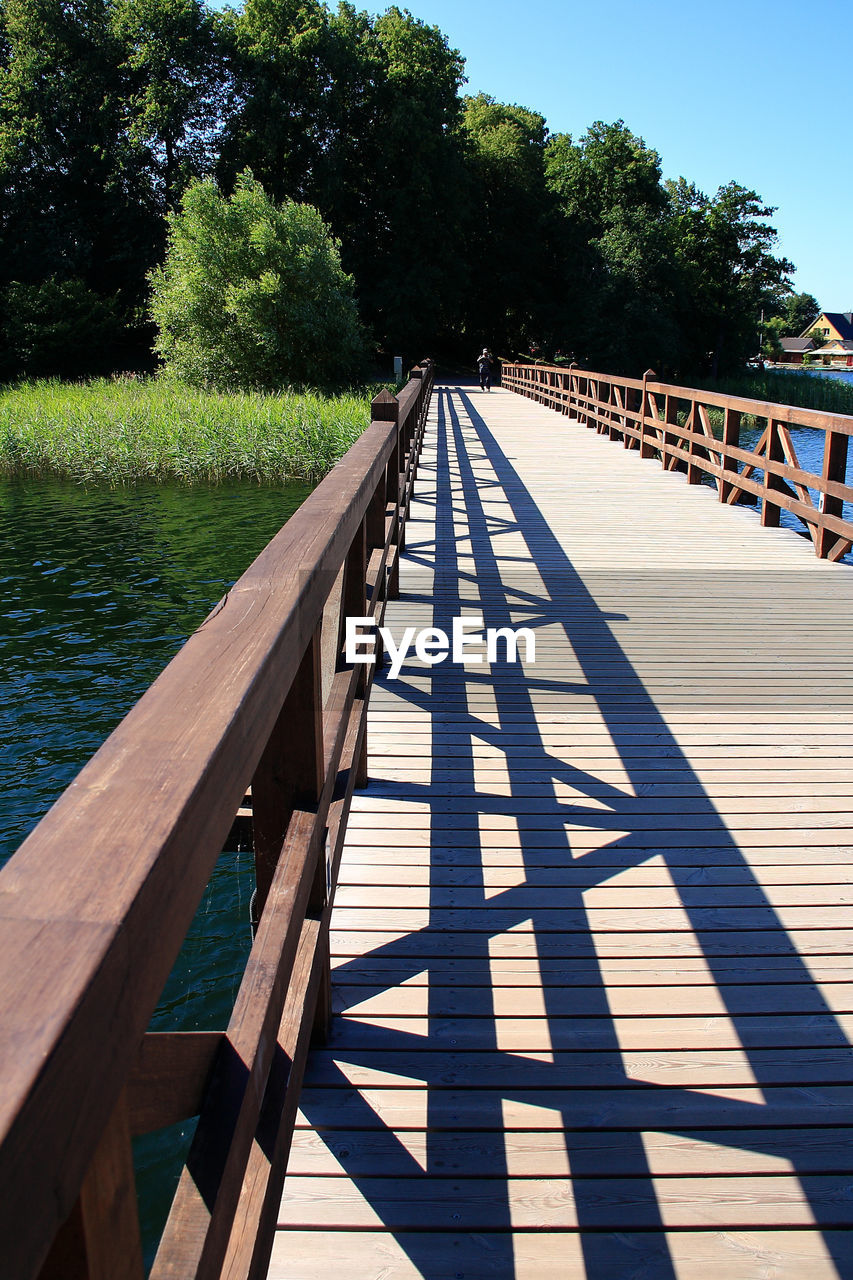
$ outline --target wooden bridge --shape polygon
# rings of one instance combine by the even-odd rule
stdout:
[[[4,1069],[0,1256],[10,1277],[141,1277],[128,1136],[200,1112],[199,1128],[152,1274],[159,1277],[576,1280],[826,1280],[853,1277],[853,1013],[851,883],[853,768],[853,574],[841,560],[853,540],[844,462],[853,420],[582,372],[509,365],[502,390],[437,385],[427,364],[396,401],[379,398],[369,430],[196,634],[0,876]],[[253,832],[259,893],[257,936],[230,1025],[221,1034],[144,1035],[161,987],[237,809]],[[371,668],[343,660],[343,619],[373,614],[399,639],[407,627],[452,630],[453,619],[535,634],[535,658],[434,662],[411,656],[395,679]],[[796,425],[823,432],[823,470],[813,475],[796,455]],[[810,538],[776,526],[782,509],[797,514]],[[764,425],[752,450],[740,441],[747,414]]]

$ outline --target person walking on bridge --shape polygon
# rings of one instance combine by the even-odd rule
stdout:
[[[477,364],[481,390],[486,390],[490,391],[491,375],[491,357],[488,348],[484,347],[481,354],[477,357]]]

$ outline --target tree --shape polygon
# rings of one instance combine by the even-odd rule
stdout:
[[[224,189],[231,189],[239,172],[249,167],[273,199],[312,199],[316,162],[327,142],[326,101],[331,88],[329,68],[329,12],[320,0],[247,0],[244,8],[225,19],[233,54],[234,83],[233,101],[225,123],[216,175]]]
[[[75,377],[82,367],[91,371],[107,372],[110,368],[118,322],[115,301],[95,294],[80,279],[48,279],[34,284],[10,283],[5,292],[6,315],[4,334],[10,373],[21,370],[34,377],[47,376]]]
[[[680,348],[679,334],[671,312],[674,279],[666,193],[661,185],[660,156],[620,120],[610,124],[595,122],[576,145],[568,135],[556,135],[548,144],[545,160],[547,182],[563,217],[558,232],[565,283],[564,330],[567,344],[595,367],[639,374],[652,364],[659,373],[678,364]]]
[[[118,91],[123,104],[129,138],[146,150],[152,183],[163,210],[173,208],[189,179],[212,172],[227,83],[225,24],[198,0],[116,0],[111,13],[111,26],[121,50]]]
[[[357,376],[366,349],[352,293],[352,280],[341,269],[338,245],[314,207],[289,201],[277,206],[248,171],[238,177],[232,197],[224,197],[211,179],[191,184],[179,210],[168,216],[169,234],[165,265],[152,273],[152,315],[160,333],[155,346],[170,371],[198,386],[276,388],[288,383],[341,383]]]
[[[343,2],[333,15],[319,0],[250,0],[233,22],[237,75],[236,108],[226,128],[218,174],[226,190],[242,167],[249,166],[275,199],[292,198],[315,205],[341,242],[344,266],[355,278],[361,313],[382,344],[420,358],[441,332],[454,326],[464,295],[460,194],[466,177],[461,149],[459,88],[463,78],[463,61],[440,32],[394,6],[375,19]]]
[[[781,336],[802,336],[821,315],[822,310],[816,298],[807,292],[791,293],[785,300],[782,317],[784,326],[781,331]]]
[[[500,103],[483,93],[464,99],[464,121],[472,179],[467,247],[470,281],[466,327],[470,335],[469,346],[477,348],[486,343],[509,355],[550,337],[548,311],[554,276],[547,222],[551,204],[545,182],[544,158],[547,133],[544,117],[520,105]]]
[[[777,233],[768,220],[775,210],[766,206],[757,194],[734,181],[719,189],[713,201],[683,179],[667,185],[672,212],[674,251],[680,279],[678,314],[682,331],[689,338],[686,364],[690,370],[709,370],[714,377],[728,369],[737,369],[755,352],[759,319],[762,309],[768,316],[779,312],[790,289],[789,277],[793,264],[772,254]]]
[[[355,239],[345,260],[355,274],[365,317],[387,349],[389,344],[419,360],[435,342],[458,331],[468,278],[463,241],[467,199],[459,91],[464,80],[464,61],[436,26],[430,26],[394,5],[375,20],[374,29],[381,69],[373,146],[380,163],[363,195],[372,226],[366,239]],[[354,139],[344,130],[342,143],[352,151]]]
[[[158,236],[157,217],[148,187],[143,156],[125,135],[118,83],[121,51],[111,26],[108,0],[7,0],[3,6],[7,59],[0,75],[0,306],[14,327],[12,284],[18,301],[25,295],[45,319],[46,347],[39,355],[35,333],[23,346],[7,334],[7,344],[31,351],[32,361],[16,368],[19,373],[36,367],[49,373],[44,361],[55,346],[47,331],[69,319],[64,313],[50,317],[43,309],[50,304],[76,306],[85,290],[101,300],[116,319],[114,338],[143,301],[145,271],[153,260]],[[78,373],[91,367],[84,339],[77,343]],[[88,351],[99,368],[104,357],[103,344]]]

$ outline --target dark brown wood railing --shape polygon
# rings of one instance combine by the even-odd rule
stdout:
[[[683,471],[691,484],[710,476],[722,502],[756,501],[763,526],[778,526],[783,508],[798,517],[811,537],[818,557],[837,560],[853,548],[853,524],[843,513],[844,503],[853,503],[853,488],[845,482],[849,438],[853,435],[853,417],[822,412],[661,383],[651,370],[640,380],[570,368],[523,363],[503,363],[502,385],[576,419],[630,448],[639,449],[643,457],[659,457],[665,469]],[[823,463],[820,475],[804,469],[798,458],[791,427],[811,427],[824,433]],[[743,420],[759,423],[762,433],[754,449],[739,446]]]
[[[374,400],[370,426],[198,629],[0,873],[0,1072],[0,1254],[3,1276],[99,1280],[139,1280],[143,1272],[130,1136],[198,1115],[197,1129],[152,1273],[158,1280],[265,1275],[309,1041],[324,1034],[330,1016],[328,928],[337,870],[353,787],[367,780],[366,708],[373,667],[343,661],[343,623],[346,616],[381,616],[397,590],[398,561],[432,384],[432,365],[426,361],[396,399],[384,392]],[[238,812],[252,825],[257,887],[255,938],[228,1027],[217,1033],[146,1033],[154,1009]]]

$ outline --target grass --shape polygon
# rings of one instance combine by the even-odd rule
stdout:
[[[724,394],[762,400],[832,413],[853,415],[853,384],[837,379],[813,376],[806,373],[768,370],[751,372],[704,383],[704,389]]]
[[[376,387],[326,398],[318,393],[218,393],[201,391],[164,378],[140,379],[127,378],[75,384],[47,381],[30,382],[0,390],[0,476],[53,475],[84,483],[120,485],[140,480],[169,480],[188,484],[246,480],[258,483],[318,482],[355,441],[369,421],[369,404]]]

